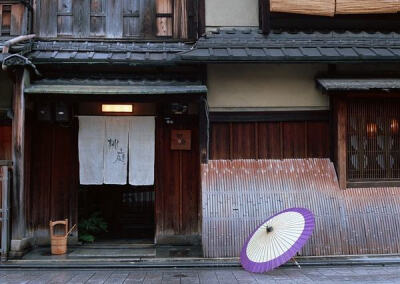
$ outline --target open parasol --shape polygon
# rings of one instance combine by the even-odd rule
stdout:
[[[315,224],[314,217],[311,211],[303,208],[291,208],[283,211],[269,218],[252,233],[246,241],[241,253],[241,262],[243,267],[248,271],[258,273],[262,273],[273,269],[285,263],[293,257],[302,247],[311,235]]]

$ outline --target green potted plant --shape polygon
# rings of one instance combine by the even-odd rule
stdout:
[[[92,243],[95,241],[96,237],[99,233],[106,232],[107,232],[108,225],[104,219],[105,218],[101,217],[101,213],[99,212],[94,212],[87,218],[81,219],[78,224],[79,234],[79,240],[83,242],[84,243]]]

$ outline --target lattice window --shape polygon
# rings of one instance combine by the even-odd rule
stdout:
[[[395,181],[400,180],[400,137],[399,133],[400,115],[400,100],[358,100],[350,101],[347,107],[347,173],[349,182],[370,181]]]

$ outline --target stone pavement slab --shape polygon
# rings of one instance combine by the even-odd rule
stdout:
[[[154,268],[150,269],[100,269],[96,270],[84,269],[9,269],[0,266],[0,283],[3,284],[13,283],[17,284],[24,283],[34,284],[57,283],[66,283],[70,284],[87,283],[136,284],[140,283],[181,284],[232,284],[289,283],[329,283],[381,283],[385,284],[390,283],[400,283],[400,265],[392,265],[388,266],[340,266],[318,267],[304,267],[301,269],[290,267],[280,268],[270,272],[262,274],[255,274],[247,272],[240,268],[180,268],[158,269]]]

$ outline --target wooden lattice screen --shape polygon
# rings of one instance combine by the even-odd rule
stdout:
[[[391,181],[400,180],[400,137],[399,133],[400,113],[400,100],[385,100],[367,101],[355,100],[348,103],[347,111],[347,169],[348,181]]]

